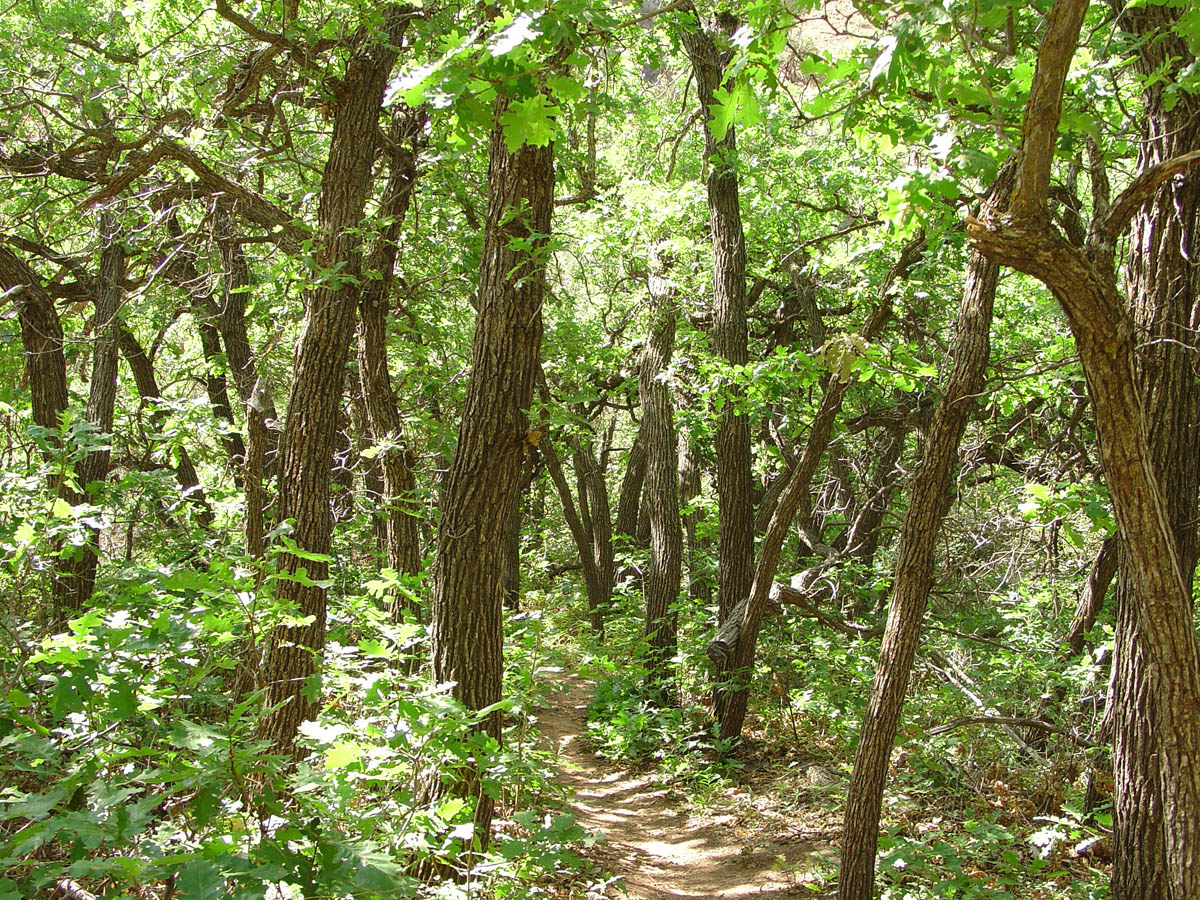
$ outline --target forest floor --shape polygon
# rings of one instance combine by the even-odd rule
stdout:
[[[580,826],[603,839],[585,853],[596,866],[616,877],[607,896],[640,900],[691,900],[695,898],[731,898],[809,896],[829,878],[836,855],[837,822],[826,807],[798,819],[793,808],[784,814],[768,773],[761,777],[768,783],[755,785],[753,776],[698,805],[681,789],[663,783],[660,773],[619,766],[594,755],[587,742],[587,711],[592,685],[582,677],[567,677],[564,689],[550,696],[550,707],[539,714],[538,728],[559,753],[559,781],[569,789],[569,806]]]

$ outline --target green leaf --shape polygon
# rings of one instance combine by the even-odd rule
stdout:
[[[556,133],[555,117],[561,114],[561,109],[551,103],[549,99],[540,93],[525,100],[513,101],[498,122],[503,130],[506,145],[510,153],[515,152],[522,146],[527,145],[541,147],[549,144]]]
[[[194,859],[180,870],[176,883],[180,896],[192,900],[218,900],[224,893],[224,879],[220,869],[213,861],[202,859]]]
[[[334,770],[343,769],[360,760],[364,749],[361,745],[353,741],[338,741],[325,753],[325,765],[327,769]]]

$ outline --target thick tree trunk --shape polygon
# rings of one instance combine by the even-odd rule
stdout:
[[[922,623],[933,580],[935,544],[952,497],[952,485],[961,439],[983,381],[990,350],[990,330],[999,266],[974,251],[969,256],[966,284],[956,326],[952,367],[928,432],[920,468],[916,475],[901,536],[892,595],[869,702],[862,726],[844,816],[838,900],[870,900],[874,895],[875,861],[883,790],[912,665],[920,639]],[[1012,171],[1010,166],[993,189],[993,196],[1007,197]]]
[[[94,341],[91,382],[85,417],[97,436],[109,435],[113,427],[117,379],[118,355],[119,311],[125,274],[125,251],[115,233],[116,227],[108,215],[101,219],[101,242],[100,270],[94,286]],[[99,561],[99,529],[88,526],[88,541],[70,557],[61,561],[54,580],[54,607],[59,615],[70,614],[83,608],[93,593]],[[109,472],[111,449],[106,445],[87,453],[77,465],[75,478],[90,502],[98,499]]]
[[[711,127],[708,111],[713,105],[730,54],[701,23],[694,7],[689,7],[696,18],[695,29],[683,35],[683,44],[692,66],[704,123],[706,161],[710,167],[707,190],[714,259],[714,281],[711,334],[714,350],[732,367],[748,363],[745,239],[741,220],[736,165],[736,130],[731,124],[719,142]],[[738,410],[741,389],[729,384],[724,390],[725,395],[716,437],[719,552],[719,616],[721,623],[749,591],[754,573],[754,522],[750,427],[745,413]],[[727,12],[718,15],[717,25],[727,40],[738,24]]]
[[[1100,438],[1100,457],[1127,559],[1126,569],[1144,661],[1130,660],[1146,676],[1144,697],[1129,697],[1146,716],[1159,762],[1168,895],[1173,900],[1189,900],[1200,895],[1200,708],[1200,653],[1192,621],[1191,594],[1177,548],[1178,541],[1147,437],[1151,428],[1137,374],[1138,337],[1112,273],[1114,242],[1134,214],[1157,196],[1160,186],[1197,164],[1200,158],[1191,153],[1142,170],[1109,210],[1099,208],[1083,249],[1069,244],[1049,226],[1046,203],[1064,85],[1088,4],[1085,0],[1057,0],[1047,19],[1025,121],[1018,186],[1008,215],[967,221],[972,242],[993,259],[1036,276],[1045,283],[1066,312],[1087,380]],[[1150,756],[1118,742],[1118,753]]]
[[[1190,597],[1196,563],[1198,456],[1196,449],[1200,406],[1194,373],[1196,328],[1200,323],[1200,277],[1193,254],[1200,248],[1200,178],[1172,181],[1133,219],[1128,264],[1129,291],[1136,331],[1138,373],[1150,456],[1164,500],[1186,590]],[[1117,580],[1117,623],[1111,695],[1113,706],[1114,841],[1112,895],[1121,900],[1166,900],[1171,895],[1162,786],[1153,725],[1157,714],[1147,671],[1150,659],[1144,630],[1140,627],[1133,579],[1127,571]],[[1183,8],[1163,5],[1129,9],[1119,23],[1139,39],[1136,69],[1147,79],[1138,166],[1142,172],[1165,160],[1200,147],[1200,99],[1186,92],[1164,91],[1195,58],[1184,39],[1171,31],[1182,16]]]
[[[327,556],[331,543],[330,472],[340,412],[347,352],[353,333],[362,277],[361,222],[370,186],[382,97],[409,14],[394,4],[383,11],[384,33],[363,27],[356,35],[338,97],[329,156],[322,181],[319,218],[322,243],[315,262],[320,272],[337,272],[338,277],[308,294],[280,454],[279,518],[295,520],[291,537],[305,553]],[[320,689],[313,682],[325,637],[326,593],[319,583],[327,577],[328,562],[283,554],[279,565],[288,576],[306,568],[307,578],[282,580],[279,599],[294,604],[300,617],[311,617],[310,624],[278,626],[271,637],[264,679],[269,712],[260,725],[260,735],[270,740],[274,751],[295,755],[299,723],[317,716]]]
[[[641,356],[639,368],[639,399],[643,412],[642,431],[646,439],[647,465],[645,497],[651,528],[651,560],[645,583],[646,612],[645,629],[649,647],[648,671],[651,684],[668,703],[678,702],[672,666],[678,639],[678,614],[675,606],[679,595],[682,561],[682,526],[679,508],[677,438],[670,389],[664,378],[673,353],[676,325],[673,290],[663,274],[652,272],[651,279],[652,324],[649,338]]]
[[[546,258],[545,239],[550,232],[555,178],[552,147],[523,146],[510,152],[498,123],[491,137],[489,168],[489,200],[478,291],[479,311],[473,342],[470,376],[457,443],[443,494],[434,577],[431,638],[435,681],[454,684],[454,696],[471,710],[485,709],[500,700],[502,683],[502,579],[504,547],[524,456],[538,441],[531,436],[526,416],[539,366]],[[476,798],[475,819],[477,839],[487,845],[494,802],[480,787],[477,773],[467,773],[457,789]],[[481,727],[499,741],[501,728],[499,711],[488,714]],[[498,99],[494,114],[496,123],[508,108],[508,100]]]

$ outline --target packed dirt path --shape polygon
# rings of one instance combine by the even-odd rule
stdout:
[[[570,806],[579,825],[605,838],[587,856],[612,875],[619,876],[626,895],[614,886],[608,896],[644,900],[699,900],[703,898],[732,898],[812,896],[811,891],[797,882],[797,871],[809,856],[824,857],[827,846],[798,842],[779,835],[779,845],[759,834],[750,839],[732,815],[702,818],[690,816],[683,801],[671,799],[671,792],[655,784],[652,776],[617,768],[593,754],[586,744],[586,712],[592,686],[582,678],[566,677],[567,689],[556,694],[539,718],[538,727],[559,752],[559,781],[571,790]]]

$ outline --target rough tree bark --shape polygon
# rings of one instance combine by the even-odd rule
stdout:
[[[358,344],[359,374],[373,440],[385,447],[380,457],[383,474],[385,521],[385,555],[388,566],[402,574],[415,575],[420,567],[419,508],[414,497],[416,487],[412,452],[407,445],[396,397],[389,375],[386,344],[390,291],[394,282],[400,230],[407,214],[418,174],[417,159],[424,141],[425,109],[393,111],[390,129],[389,177],[381,198],[379,215],[385,223],[365,265],[374,276],[363,286]],[[392,600],[393,617],[416,613],[401,595]]]
[[[1024,123],[1018,184],[1008,214],[967,221],[972,243],[996,261],[1024,271],[1044,282],[1066,313],[1086,377],[1100,439],[1100,458],[1124,547],[1134,616],[1145,656],[1138,666],[1145,674],[1143,708],[1149,717],[1160,774],[1168,898],[1186,900],[1200,896],[1200,717],[1200,653],[1192,623],[1191,594],[1182,569],[1170,513],[1149,443],[1144,393],[1137,377],[1137,335],[1134,322],[1116,285],[1113,261],[1115,240],[1136,213],[1157,196],[1161,186],[1200,163],[1200,152],[1193,151],[1143,168],[1109,209],[1098,210],[1083,247],[1072,245],[1051,228],[1046,204],[1064,85],[1088,5],[1087,0],[1056,0],[1047,20]],[[1127,754],[1129,749],[1118,742],[1116,753]]]
[[[1127,273],[1135,330],[1137,365],[1150,459],[1158,477],[1186,591],[1190,597],[1196,562],[1198,463],[1196,443],[1200,406],[1195,377],[1196,329],[1200,322],[1200,273],[1194,262],[1200,236],[1200,177],[1170,181],[1133,219]],[[1112,896],[1124,900],[1166,900],[1170,895],[1163,794],[1154,733],[1155,703],[1147,672],[1150,656],[1144,629],[1140,627],[1127,553],[1122,553],[1123,571],[1117,581],[1117,621],[1112,674],[1114,809]],[[1195,59],[1183,37],[1172,31],[1185,11],[1182,6],[1150,5],[1123,11],[1124,4],[1113,4],[1121,27],[1136,38],[1135,70],[1145,79],[1138,166],[1142,171],[1200,146],[1200,99],[1186,91],[1165,91]]]
[[[125,272],[125,250],[116,233],[116,226],[111,217],[103,215],[100,227],[101,248],[99,274],[94,284],[94,340],[91,380],[85,418],[98,435],[110,435],[113,425],[117,382],[119,315]],[[62,560],[55,575],[53,588],[54,608],[59,615],[72,613],[81,609],[90,599],[94,588],[99,561],[99,528],[88,526],[88,541],[70,557]],[[111,449],[106,445],[87,453],[76,466],[76,482],[89,500],[97,498],[103,483],[108,477]]]
[[[338,95],[329,155],[322,180],[319,216],[321,243],[315,263],[319,271],[337,272],[339,277],[308,293],[280,453],[279,518],[295,520],[291,537],[303,552],[325,556],[331,540],[330,473],[339,417],[347,352],[353,333],[362,276],[361,225],[378,138],[378,122],[383,94],[410,11],[393,4],[384,9],[382,33],[363,27],[355,36]],[[279,566],[288,576],[307,568],[307,578],[282,580],[279,599],[295,604],[300,616],[312,618],[309,624],[279,626],[271,636],[264,678],[268,711],[258,729],[276,751],[295,756],[298,725],[316,715],[320,694],[311,683],[325,638],[326,593],[318,583],[327,577],[328,563],[283,553]]]
[[[539,366],[546,257],[545,242],[551,228],[555,177],[552,146],[508,149],[502,129],[495,123],[489,151],[489,198],[478,291],[479,305],[471,358],[471,371],[456,448],[445,484],[434,571],[431,638],[435,681],[454,683],[453,695],[469,709],[480,710],[495,704],[502,695],[502,578],[504,548],[523,458],[538,441],[531,433],[526,416]],[[479,786],[478,773],[467,773],[457,789],[477,798],[475,810],[476,837],[484,846],[488,840],[494,802]],[[501,724],[499,711],[487,715],[481,728],[494,739],[500,739]],[[500,98],[493,112],[497,123],[508,107],[508,99]]]
[[[662,271],[653,271],[650,276],[651,324],[649,337],[641,355],[639,367],[639,399],[643,412],[642,432],[646,439],[647,462],[645,501],[648,508],[651,534],[651,561],[644,585],[646,604],[645,630],[649,646],[648,673],[651,684],[669,704],[677,701],[672,664],[678,642],[678,614],[674,607],[679,595],[682,563],[682,526],[679,508],[677,437],[670,389],[665,379],[674,348],[676,325],[673,288]]]
[[[977,252],[970,253],[966,283],[955,330],[953,365],[928,431],[920,467],[916,474],[901,536],[892,595],[869,702],[863,722],[844,817],[841,866],[839,877],[839,900],[870,900],[873,896],[876,851],[883,789],[913,661],[920,639],[922,623],[933,580],[935,543],[952,498],[952,479],[958,460],[960,442],[983,382],[990,351],[990,329],[999,267]],[[998,199],[1007,197],[1013,173],[1011,166],[999,176],[991,197]]]
[[[711,127],[709,113],[731,54],[727,38],[736,30],[737,22],[729,13],[718,13],[716,28],[723,35],[720,39],[704,27],[694,7],[688,4],[695,19],[695,29],[682,33],[682,42],[691,63],[704,122],[705,156],[711,171],[706,183],[714,258],[714,276],[711,337],[715,351],[733,367],[748,363],[745,238],[741,219],[736,164],[736,130],[731,124],[719,142]],[[748,594],[754,572],[754,522],[750,427],[746,414],[738,409],[741,389],[727,385],[716,436],[716,476],[718,500],[719,621],[723,623],[738,603]]]
[[[628,452],[624,474],[618,498],[618,504],[614,530],[616,535],[632,538],[636,537],[642,493],[646,471],[646,445],[640,429]]]

